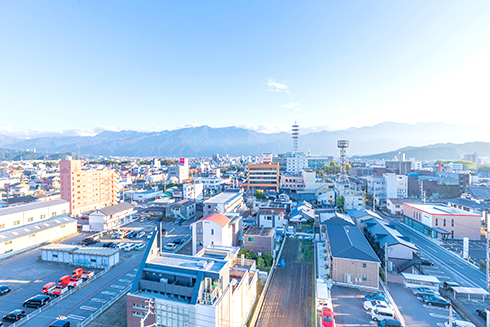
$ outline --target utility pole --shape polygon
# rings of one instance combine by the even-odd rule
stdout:
[[[486,230],[486,285],[487,291],[489,290],[490,272],[490,262],[489,264],[490,256],[489,252],[490,248],[490,239],[489,232],[490,234],[490,229],[487,211],[485,211],[487,210],[483,211],[484,219],[487,225]]]
[[[376,192],[374,187],[373,200],[373,211],[375,214],[376,210]]]
[[[453,308],[451,303],[449,311],[449,326],[453,326]]]
[[[387,242],[385,242],[385,284],[387,288],[388,286],[387,282],[388,274],[388,253]]]

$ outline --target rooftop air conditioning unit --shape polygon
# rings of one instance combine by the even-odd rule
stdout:
[[[160,281],[161,283],[165,283],[168,284],[168,278],[161,278]]]

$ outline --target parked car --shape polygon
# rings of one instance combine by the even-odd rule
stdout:
[[[452,288],[455,287],[460,287],[460,285],[459,284],[455,282],[445,281],[442,286],[443,288],[444,289],[448,291],[452,291]]]
[[[451,325],[449,322],[446,322],[444,323],[444,327],[476,327],[473,323],[465,321],[458,320],[454,320]]]
[[[25,311],[20,309],[16,309],[7,314],[3,316],[2,320],[5,321],[9,320],[12,321],[17,321],[25,317],[26,316],[26,312]]]
[[[422,259],[421,264],[422,262],[422,265],[430,266],[434,266],[434,263],[431,261],[427,259]]]
[[[52,282],[50,282],[46,284],[42,287],[42,293],[47,294],[49,294],[50,291],[56,287],[56,283]]]
[[[423,302],[429,305],[438,306],[439,306],[447,308],[450,306],[450,302],[443,298],[443,297],[435,295],[430,295],[428,296],[423,296],[422,299]]]
[[[395,315],[392,309],[390,308],[384,308],[378,307],[380,308],[375,308],[369,312],[371,315],[372,320],[376,321],[380,321],[388,319],[396,320]]]
[[[335,325],[333,317],[333,314],[330,308],[328,307],[323,307],[322,310],[322,327],[334,327]]]
[[[0,295],[2,295],[6,294],[12,290],[7,286],[3,285],[0,285]]]
[[[364,309],[369,311],[375,308],[381,308],[392,309],[390,305],[386,302],[382,301],[375,300],[377,301],[365,301],[363,305]]]
[[[53,322],[48,326],[51,327],[70,327],[70,322],[66,320],[57,320]]]
[[[107,242],[102,245],[102,246],[106,248],[112,247],[110,246],[114,243],[112,242]]]
[[[391,319],[384,319],[386,320],[379,321],[377,322],[377,326],[380,327],[398,327],[402,326],[400,321]]]
[[[142,231],[138,233],[137,238],[142,238],[146,233],[143,231]]]
[[[386,298],[383,294],[379,293],[372,293],[365,296],[365,298],[366,301],[374,301],[374,300],[387,302]]]
[[[172,241],[172,242],[179,245],[183,243],[184,242],[183,239],[179,238],[177,238]]]
[[[485,309],[476,309],[477,314],[481,317],[486,321],[487,317],[487,314]]]
[[[46,295],[37,295],[26,300],[23,304],[24,307],[31,307],[38,308],[42,306],[43,306],[49,302],[50,302],[50,297]]]
[[[415,288],[411,289],[412,294],[416,296],[422,296],[435,295],[439,295],[439,292],[437,292],[429,288],[425,287],[417,287],[419,288]]]
[[[139,251],[140,250],[141,250],[147,245],[144,243],[140,243],[136,245],[134,249]]]
[[[175,243],[171,242],[166,244],[165,243],[164,249],[171,251],[175,250],[177,246]]]

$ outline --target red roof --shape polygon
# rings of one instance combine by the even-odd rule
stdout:
[[[230,221],[230,219],[224,215],[217,213],[212,213],[210,214],[209,214],[200,219],[201,220],[207,220],[215,222],[219,224],[223,227],[225,227]]]

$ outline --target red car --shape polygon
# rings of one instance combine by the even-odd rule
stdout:
[[[335,325],[333,317],[333,313],[331,309],[327,307],[323,307],[322,310],[322,327],[334,327]]]

